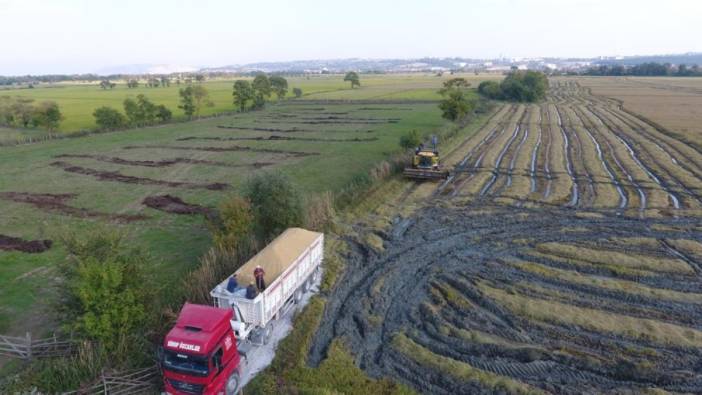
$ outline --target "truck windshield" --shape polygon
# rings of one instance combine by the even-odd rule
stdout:
[[[209,367],[207,357],[196,356],[184,353],[175,352],[170,350],[164,350],[164,355],[163,364],[164,368],[181,373],[205,377],[209,372]]]

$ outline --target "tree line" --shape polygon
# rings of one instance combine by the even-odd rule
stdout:
[[[0,126],[20,128],[30,128],[41,127],[51,132],[56,130],[64,118],[57,103],[53,101],[49,101],[35,102],[35,100],[30,98],[3,96],[0,99]]]
[[[482,81],[478,88],[478,92],[485,97],[495,100],[502,100],[522,102],[535,102],[541,100],[545,97],[548,87],[548,80],[545,74],[541,72],[528,70],[530,71],[514,71],[508,74],[506,78],[501,82],[491,81]]]
[[[697,65],[689,65],[682,64],[675,66],[668,63],[660,64],[662,63],[649,62],[633,66],[615,65],[602,65],[590,68],[581,74],[591,76],[672,76],[683,77],[702,76],[702,69]]]

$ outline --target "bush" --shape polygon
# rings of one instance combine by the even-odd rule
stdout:
[[[532,71],[516,71],[511,73],[499,84],[493,81],[485,81],[480,84],[478,89],[479,93],[488,98],[492,99],[509,100],[521,102],[534,102],[544,98],[548,87],[548,81],[546,75],[540,72]]]
[[[234,196],[220,203],[219,208],[218,217],[213,219],[211,222],[215,244],[219,249],[234,251],[249,234],[253,227],[254,219],[251,203],[246,199],[239,196]]]
[[[500,84],[495,81],[484,81],[480,83],[478,88],[478,92],[484,96],[491,99],[501,99],[501,91]]]
[[[267,240],[288,228],[303,225],[304,213],[301,194],[287,177],[280,173],[261,173],[249,179],[244,186],[244,195],[251,203],[255,219],[255,230],[260,239]]]
[[[59,290],[58,311],[63,313],[64,326],[84,339],[98,342],[117,364],[135,360],[143,344],[146,329],[147,307],[151,298],[152,288],[144,272],[149,257],[139,250],[125,248],[121,234],[105,229],[101,229],[90,233],[89,237],[81,238],[72,233],[63,234],[62,239],[70,255],[66,262],[62,263],[59,268],[66,282]]]
[[[440,102],[439,107],[441,109],[443,118],[453,121],[457,121],[462,120],[471,113],[472,113],[476,105],[475,101],[467,98],[464,90],[456,88],[452,88],[444,92],[444,99]]]
[[[127,126],[127,120],[125,116],[117,110],[106,106],[104,106],[96,109],[93,113],[98,129],[106,131],[115,130],[121,129]]]
[[[422,141],[422,138],[416,130],[413,130],[400,137],[399,143],[402,148],[407,149],[411,149],[416,147],[420,145]]]

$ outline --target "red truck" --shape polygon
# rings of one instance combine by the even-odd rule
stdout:
[[[160,357],[160,363],[163,374],[166,393],[173,394],[215,394],[234,395],[239,391],[240,375],[240,356],[237,349],[237,342],[230,323],[233,317],[233,310],[186,303],[182,309],[175,325],[166,336]]]
[[[161,348],[159,357],[166,392],[170,394],[234,395],[239,390],[241,375],[239,347],[244,354],[249,346],[266,344],[271,332],[271,324],[290,306],[301,301],[302,296],[318,278],[323,257],[324,234],[290,227],[235,272],[241,284],[230,292],[226,278],[210,292],[216,307],[186,303],[182,309],[175,326],[167,335]],[[254,282],[254,268],[263,268],[269,286],[252,297],[247,297],[245,285]]]

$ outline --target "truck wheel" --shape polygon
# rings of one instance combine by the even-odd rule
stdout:
[[[235,395],[237,394],[239,390],[240,378],[238,373],[234,372],[228,379],[226,383],[225,391],[226,395]]]

